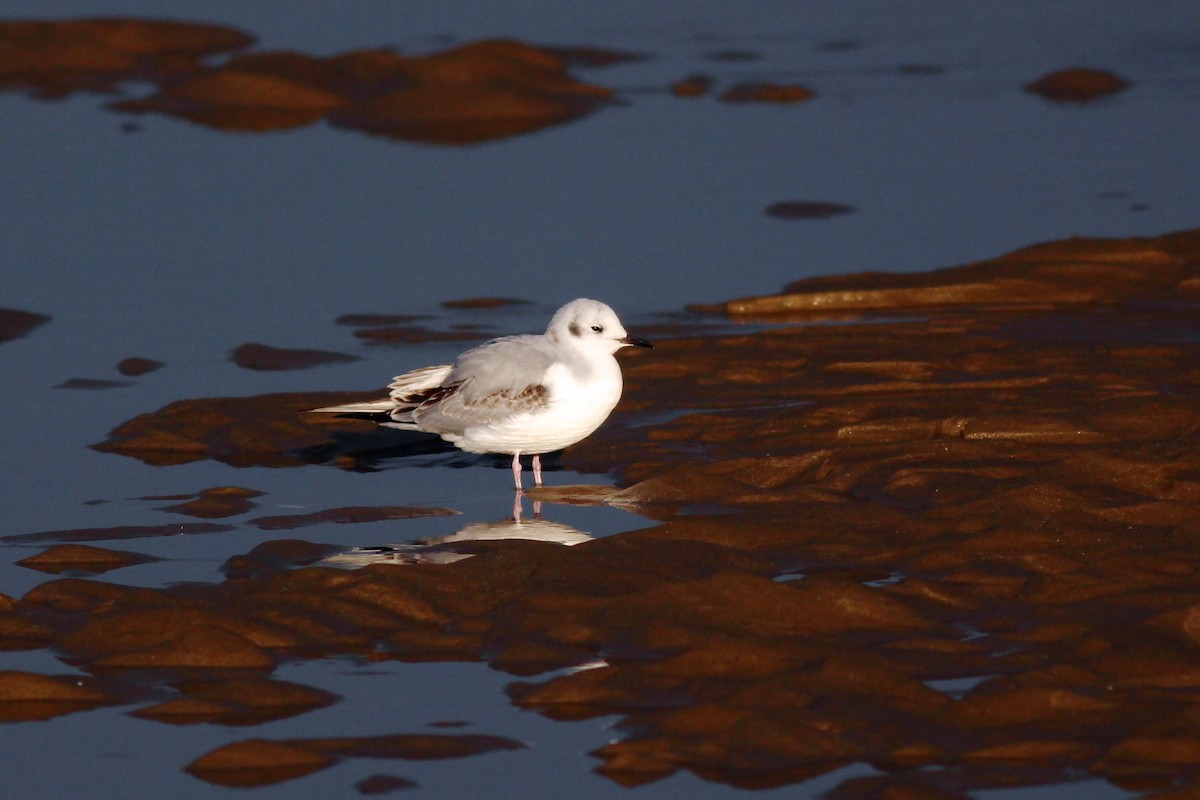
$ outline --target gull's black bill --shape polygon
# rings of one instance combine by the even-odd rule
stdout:
[[[634,336],[627,336],[617,341],[619,341],[624,344],[652,349],[654,349],[654,345],[646,339]]]

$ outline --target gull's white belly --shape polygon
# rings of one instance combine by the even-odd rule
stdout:
[[[540,454],[560,450],[585,438],[597,429],[608,417],[620,398],[622,390],[621,374],[616,361],[611,360],[611,369],[606,365],[581,382],[572,375],[567,367],[558,365],[548,371],[544,382],[549,391],[549,404],[541,409],[522,413],[492,423],[469,426],[458,436],[445,438],[468,452]]]

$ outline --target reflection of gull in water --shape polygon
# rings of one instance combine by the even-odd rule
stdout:
[[[590,540],[591,536],[566,524],[535,517],[528,520],[511,520],[476,523],[467,526],[457,532],[437,541],[438,544],[454,542],[513,539],[531,540],[562,544],[570,546]]]
[[[355,548],[327,557],[314,565],[347,569],[355,569],[377,564],[392,564],[399,565],[428,564],[437,565],[448,564],[471,557],[470,553],[460,553],[449,550],[440,550],[428,549],[417,544],[392,545]]]
[[[329,557],[321,561],[319,565],[352,569],[375,564],[448,564],[470,557],[474,554],[462,546],[476,542],[506,540],[531,540],[571,546],[593,539],[590,535],[566,524],[544,519],[538,514],[540,503],[535,503],[535,515],[532,519],[513,518],[499,521],[473,523],[447,536],[404,544],[355,548]]]

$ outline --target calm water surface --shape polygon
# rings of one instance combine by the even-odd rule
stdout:
[[[797,277],[871,269],[922,270],[989,257],[1030,243],[1074,235],[1151,235],[1198,225],[1200,189],[1194,138],[1200,118],[1200,8],[1194,3],[1005,3],[982,21],[973,3],[610,3],[548,14],[541,3],[351,3],[308,8],[277,2],[85,2],[9,0],[0,13],[14,19],[94,15],[165,16],[234,25],[259,37],[261,49],[292,48],[319,55],[386,45],[414,54],[486,37],[630,50],[648,58],[606,69],[576,69],[578,78],[615,88],[621,102],[576,123],[494,143],[463,148],[404,144],[324,127],[261,135],[219,133],[174,119],[116,115],[92,94],[49,103],[1,94],[4,192],[0,192],[0,305],[49,314],[53,322],[0,349],[6,408],[0,427],[5,454],[0,516],[4,534],[179,521],[143,498],[232,484],[266,492],[250,516],[308,512],[336,506],[406,504],[452,508],[458,517],[289,530],[286,536],[354,546],[405,542],[508,516],[512,497],[504,470],[449,467],[451,459],[388,463],[372,474],[321,468],[239,470],[210,462],[161,469],[85,449],[125,420],[183,398],[380,387],[394,373],[451,358],[461,346],[365,347],[332,320],[350,312],[434,314],[433,326],[482,321],[492,334],[539,330],[560,302],[585,294],[611,302],[634,330],[688,304],[772,291]],[[467,731],[515,737],[532,747],[459,761],[387,764],[354,759],[304,779],[254,792],[254,797],[346,797],[355,782],[378,771],[399,774],[421,784],[407,796],[706,798],[740,793],[684,775],[631,791],[592,774],[588,752],[617,735],[602,721],[559,723],[511,708],[502,690],[510,678],[475,664],[360,664],[336,659],[284,666],[278,677],[328,689],[346,698],[331,708],[253,729],[261,737],[417,732],[440,720],[468,720]],[[248,733],[214,726],[165,726],[106,710],[1,728],[7,782],[41,798],[230,795],[180,771],[195,756]],[[97,543],[167,558],[96,579],[148,586],[219,578],[221,562],[279,534],[244,526],[228,533]],[[1020,92],[1020,86],[1051,70],[1078,65],[1112,69],[1134,85],[1122,95],[1085,106],[1059,106]],[[752,80],[805,84],[819,93],[813,102],[784,107],[674,98],[667,87],[693,72],[709,74],[723,87]],[[363,362],[296,372],[254,373],[225,361],[227,351],[247,341],[354,352]],[[618,509],[548,506],[546,516],[597,536],[650,524]],[[166,361],[166,368],[109,391],[55,389],[71,377],[119,379],[114,364],[134,354]],[[19,597],[46,577],[12,564],[49,543],[0,549],[0,592]],[[790,200],[846,203],[857,212],[825,220],[778,220],[762,213],[769,204]],[[448,298],[486,295],[525,297],[533,305],[491,312],[446,312],[437,305]],[[71,672],[47,653],[0,653],[0,669]],[[764,796],[815,796],[871,768],[861,765]],[[1118,798],[1129,793],[1092,784],[1054,788],[1052,796]],[[607,478],[558,472],[550,483],[603,482]],[[1014,800],[1051,795],[1021,790],[978,795]]]

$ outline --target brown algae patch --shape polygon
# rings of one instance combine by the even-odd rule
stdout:
[[[95,18],[59,21],[0,21],[0,89],[29,91],[41,97],[56,98],[80,91],[111,92],[125,81],[170,82],[200,71],[200,62],[208,56],[243,48],[253,43],[253,38],[237,30],[220,26],[181,22],[119,18],[101,19]]]
[[[428,315],[412,315],[377,313],[351,313],[342,315],[335,319],[335,324],[345,326],[365,328],[391,326],[428,319]]]
[[[255,507],[254,498],[262,496],[263,492],[232,486],[225,486],[206,489],[194,495],[183,497],[186,502],[164,507],[160,510],[205,519],[215,519],[242,515]]]
[[[359,361],[359,357],[341,353],[320,350],[276,348],[271,346],[257,343],[247,343],[236,348],[229,354],[229,360],[245,369],[260,371],[280,371],[306,369],[318,366]]]
[[[18,565],[48,573],[55,574],[67,572],[82,572],[98,574],[133,565],[158,561],[159,559],[148,555],[123,551],[118,551],[81,544],[65,544],[54,546],[42,552],[16,562]]]
[[[372,395],[365,393],[289,393],[240,398],[210,398],[176,401],[155,412],[143,414],[117,427],[104,442],[93,445],[93,449],[130,456],[149,464],[161,466],[187,463],[211,458],[236,466],[300,466],[307,462],[298,454],[302,449],[329,444],[328,427],[322,428],[317,424],[318,415],[307,415],[302,412],[324,405],[371,399]],[[370,431],[375,425],[338,419],[338,428],[350,431]]]
[[[55,386],[54,388],[65,389],[77,389],[93,391],[98,390],[105,390],[130,386],[131,384],[127,382],[105,379],[83,378],[71,378],[64,382]]]
[[[516,306],[528,305],[529,301],[520,299],[503,297],[472,297],[445,301],[441,304],[443,308],[463,310],[484,310],[500,308],[510,308]]]
[[[1084,103],[1124,91],[1129,85],[1125,80],[1108,71],[1088,68],[1072,68],[1049,73],[1023,87],[1026,92],[1039,95],[1049,100],[1062,103]]]
[[[225,745],[198,758],[186,767],[189,773],[212,784],[243,788],[273,784],[300,777],[331,766],[348,757],[418,760],[457,758],[497,751],[519,749],[525,746],[508,738],[480,735],[393,734],[385,736],[318,739],[298,739],[278,741],[251,739]]]
[[[389,793],[404,789],[416,788],[418,784],[410,780],[398,776],[383,774],[374,774],[354,784],[356,789],[360,794],[367,796]]]
[[[0,342],[5,342],[20,338],[26,335],[35,328],[45,324],[50,321],[50,316],[14,309],[0,308]]]
[[[706,96],[713,87],[715,80],[712,76],[700,74],[694,74],[685,77],[671,85],[671,92],[675,97],[684,98],[696,98]]]
[[[51,676],[19,671],[0,671],[0,722],[18,722],[41,721],[71,713],[90,710],[110,703],[115,699],[97,687],[94,680],[80,680],[73,676]]]
[[[112,101],[108,107],[127,113],[163,113],[218,129],[251,132],[283,130],[325,121],[336,127],[406,140],[446,144],[470,144],[526,133],[575,120],[596,110],[611,99],[612,90],[578,81],[566,74],[576,51],[545,49],[507,39],[472,42],[437,53],[407,57],[385,50],[358,50],[322,58],[294,51],[246,52],[255,39],[239,30],[212,25],[151,20],[100,18],[58,21],[0,21],[0,90],[22,90],[47,99],[80,91],[113,92],[132,82],[149,83],[157,88],[150,96]],[[213,56],[239,50],[215,65]]]
[[[813,99],[816,95],[811,89],[802,86],[763,83],[759,84],[741,84],[733,86],[721,95],[719,99],[724,102],[731,103],[745,103],[754,102],[780,104],[790,104],[803,102]]]
[[[119,362],[116,367],[117,370],[120,374],[131,377],[138,377],[158,370],[165,366],[162,362],[152,359],[141,357],[127,357]]]
[[[780,219],[824,219],[845,214],[853,213],[857,210],[853,206],[823,201],[783,201],[769,205],[764,212],[768,216]]]
[[[355,337],[363,340],[372,345],[384,344],[405,346],[413,344],[436,342],[475,342],[488,339],[490,335],[476,331],[439,331],[420,326],[404,325],[369,327],[355,331]]]
[[[203,680],[186,682],[179,686],[179,696],[132,712],[132,716],[173,724],[195,724],[204,723],[243,726],[260,724],[301,714],[331,705],[339,699],[337,695],[310,687],[288,682],[251,677],[235,677],[227,680]]]
[[[1181,294],[1188,296],[1190,279],[1194,279],[1195,234],[1188,232],[1156,239],[1101,240],[1097,239],[1075,239],[1032,246],[993,260],[917,274],[869,273],[848,276],[810,278],[788,285],[782,294],[733,300],[718,307],[736,318],[775,318],[792,313],[803,315],[818,311],[924,311],[936,307],[965,307],[975,313],[1004,307],[1036,309],[1063,305],[1092,306],[1097,312],[1110,304],[1158,298],[1162,301]]]

